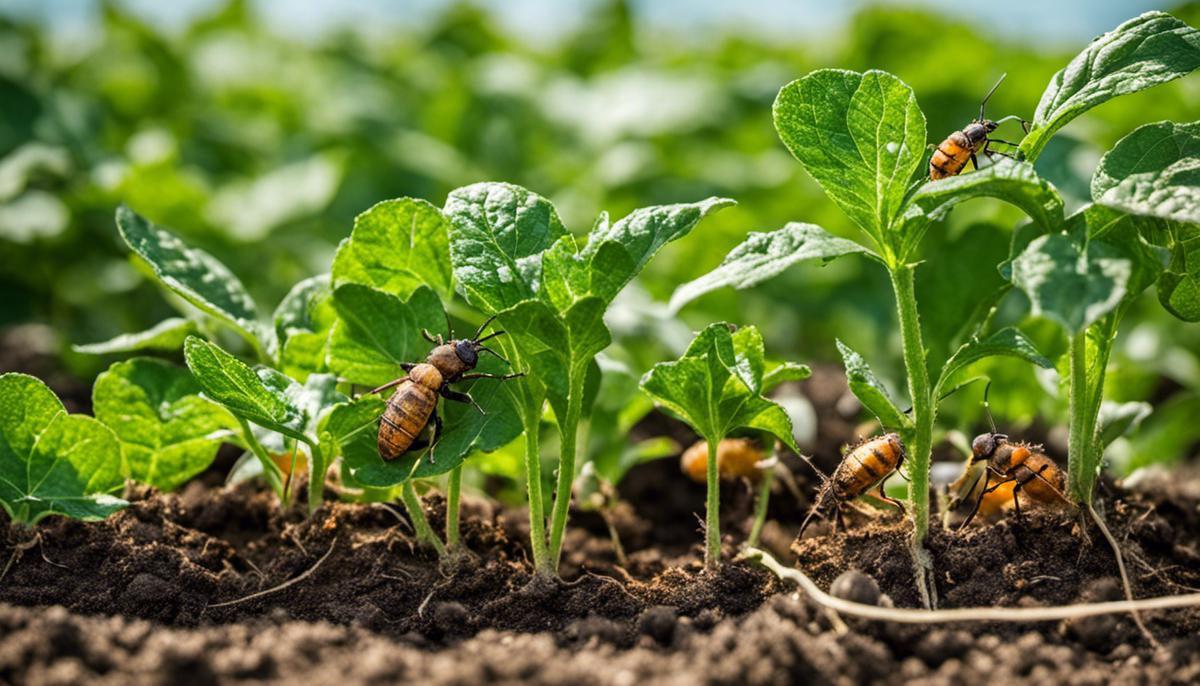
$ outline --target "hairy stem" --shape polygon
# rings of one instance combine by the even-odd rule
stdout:
[[[423,506],[411,479],[404,482],[401,492],[401,497],[414,528],[418,541],[433,548],[437,553],[439,558],[444,556],[446,551],[445,545],[436,535],[431,528],[423,510]]]
[[[929,474],[932,444],[932,433],[936,409],[932,399],[915,293],[915,274],[912,265],[901,265],[891,269],[890,274],[896,298],[909,393],[912,404],[914,427],[912,444],[908,449],[909,497],[914,527],[911,550],[914,560],[916,580],[924,605],[928,608],[936,606],[936,592],[929,578],[931,563],[923,545],[929,524]]]
[[[290,505],[290,498],[284,488],[284,480],[280,469],[267,453],[265,449],[254,435],[252,429],[247,421],[241,417],[237,417],[241,431],[242,437],[247,446],[260,462],[264,477],[285,508]]]
[[[1090,505],[1094,473],[1088,474],[1087,456],[1088,448],[1094,429],[1089,419],[1088,385],[1087,378],[1087,352],[1086,333],[1080,332],[1070,336],[1068,355],[1069,359],[1069,416],[1068,471],[1068,490],[1073,501],[1081,505]]]
[[[577,448],[577,434],[582,411],[582,406],[587,367],[583,365],[571,370],[568,382],[567,406],[565,416],[557,419],[560,438],[560,458],[555,496],[552,513],[549,555],[552,567],[557,572],[570,504],[573,494]]]
[[[447,546],[452,549],[460,544],[460,504],[462,477],[462,464],[451,471],[448,479],[446,509],[446,526],[445,535]]]
[[[708,450],[706,472],[707,491],[706,502],[706,526],[705,568],[710,570],[718,568],[721,557],[721,541],[719,525],[719,505],[720,501],[719,492],[718,453],[719,437],[707,437],[707,444]]]

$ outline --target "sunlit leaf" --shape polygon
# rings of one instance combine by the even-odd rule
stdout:
[[[453,295],[453,281],[449,249],[450,223],[439,209],[426,201],[412,198],[400,198],[379,203],[356,217],[351,237],[340,245],[331,270],[335,283],[352,282],[369,286],[406,298],[420,285],[427,285],[445,299]]]
[[[1140,127],[1122,139],[1101,160],[1092,181],[1092,196],[1095,203],[1133,214],[1183,222],[1200,223],[1200,123],[1182,124],[1171,122],[1161,122]]]
[[[119,335],[107,341],[71,346],[76,352],[91,354],[110,354],[149,350],[174,351],[180,349],[188,335],[195,333],[197,329],[195,322],[184,318],[169,318],[144,331]]]

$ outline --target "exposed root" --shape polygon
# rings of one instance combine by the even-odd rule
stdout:
[[[1098,527],[1109,544],[1116,559],[1121,580],[1126,600],[1132,603],[1134,600],[1131,586],[1125,565],[1123,555],[1117,542],[1104,521],[1096,511],[1091,503],[1086,503],[1086,509]],[[1161,646],[1144,623],[1137,609],[1131,609],[1130,612],[1135,622],[1152,647],[1157,648]]]
[[[925,610],[935,610],[939,604],[933,574],[933,562],[928,552],[921,541],[917,540],[915,534],[910,546],[914,569],[914,579]]]
[[[3,580],[12,566],[23,556],[25,552],[37,545],[41,542],[41,532],[35,532],[33,536],[27,541],[15,544],[12,553],[0,574],[0,580]],[[45,559],[44,552],[43,559]]]
[[[230,606],[268,595],[285,589],[305,579],[313,574],[320,566],[325,561],[329,558],[336,547],[336,539],[326,553],[311,567],[297,576],[278,585],[268,589],[261,591],[233,600],[208,605],[207,608],[213,608]]]
[[[1133,601],[1129,600],[1042,607],[987,607],[928,610],[874,606],[834,597],[823,591],[806,575],[798,569],[785,567],[764,551],[757,549],[746,549],[740,558],[760,564],[777,575],[780,579],[796,583],[810,599],[822,607],[844,614],[871,620],[888,621],[905,624],[937,624],[955,622],[998,622],[1019,623],[1055,621],[1110,614],[1200,606],[1200,593],[1159,597]]]

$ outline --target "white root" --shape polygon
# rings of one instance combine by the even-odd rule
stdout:
[[[1108,542],[1116,559],[1125,597],[1127,601],[1135,603],[1131,586],[1124,562],[1123,555],[1117,542],[1111,533],[1106,524],[1094,508],[1091,503],[1086,503],[1086,509]],[[1140,630],[1152,646],[1159,647],[1159,643],[1144,623],[1137,609],[1132,609],[1130,612]]]
[[[797,569],[785,567],[767,553],[759,549],[745,549],[740,558],[758,563],[774,573],[781,579],[794,582],[818,605],[847,615],[873,620],[910,624],[936,624],[952,622],[1000,622],[1019,623],[1063,620],[1110,614],[1200,606],[1200,593],[1159,597],[1132,601],[1131,600],[1043,607],[986,607],[931,610],[883,607],[854,602],[832,596],[822,590],[806,575]]]
[[[208,605],[207,608],[213,608],[229,606],[237,604],[261,597],[283,590],[305,579],[314,573],[319,567],[332,553],[336,546],[336,540],[324,555],[311,567],[297,576],[274,587],[261,591],[233,600]]]

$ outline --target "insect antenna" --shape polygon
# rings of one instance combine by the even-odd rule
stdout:
[[[990,378],[984,390],[983,401],[984,409],[987,416],[992,433],[994,434],[998,433],[994,419],[990,411],[990,407],[988,399],[988,394],[990,390],[991,381]]]
[[[476,338],[474,342],[478,344],[506,333],[503,329],[499,331],[496,331],[482,338]]]
[[[985,96],[981,102],[979,116],[979,121],[984,121],[984,112],[986,104],[989,99],[1006,77],[1007,73],[1004,73],[992,87]]]
[[[490,323],[495,320],[498,314],[493,314],[484,321],[478,328],[472,337],[472,340],[487,340],[485,339],[478,339],[483,330],[487,328]]]
[[[498,353],[491,349],[486,346],[481,345],[477,345],[477,350],[482,352],[486,352],[494,356],[503,362],[507,365],[511,366],[511,363],[505,358]]]

